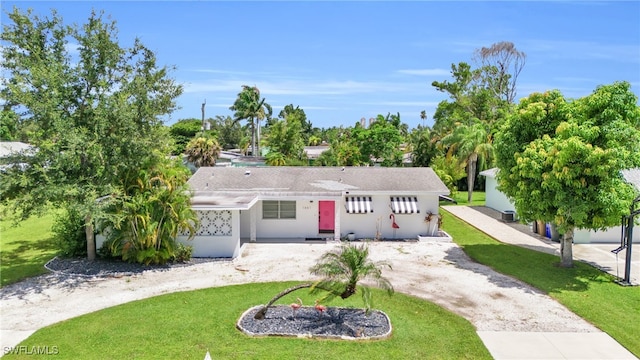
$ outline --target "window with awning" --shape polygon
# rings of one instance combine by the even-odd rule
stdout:
[[[372,196],[346,196],[345,199],[345,205],[347,213],[354,214],[373,213],[372,200]]]
[[[413,196],[391,196],[390,199],[392,211],[395,214],[404,214],[419,213],[417,197]]]

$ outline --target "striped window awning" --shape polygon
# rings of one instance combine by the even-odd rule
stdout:
[[[345,199],[345,204],[347,213],[373,213],[372,200],[372,196],[346,196]]]
[[[417,197],[413,196],[393,196],[390,198],[391,206],[393,213],[398,214],[402,214],[419,213]]]

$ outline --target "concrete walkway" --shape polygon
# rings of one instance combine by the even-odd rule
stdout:
[[[593,333],[580,333],[564,332],[560,333],[534,332],[514,332],[478,331],[479,336],[495,359],[598,359],[602,360],[611,359],[638,359],[607,334],[603,332]],[[500,221],[472,208],[464,206],[444,206],[443,208],[455,216],[502,242],[552,254],[560,255],[559,244],[544,240],[526,234]],[[616,256],[602,249],[603,245],[595,246],[584,244],[574,245],[574,258],[588,262],[608,271],[615,275],[616,269],[611,269],[611,258]],[[638,259],[634,256],[632,271],[639,268]],[[606,247],[614,248],[616,244],[607,244]],[[632,282],[638,283],[638,279],[636,274],[635,281],[632,275]],[[629,291],[638,291],[634,288]]]

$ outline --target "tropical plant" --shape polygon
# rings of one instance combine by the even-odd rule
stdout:
[[[270,166],[284,166],[286,163],[286,159],[285,157],[282,153],[275,151],[271,152],[269,152],[266,157],[266,164]]]
[[[212,137],[198,137],[191,140],[187,145],[185,151],[187,161],[194,164],[197,168],[202,167],[214,166],[220,154],[221,148],[216,139]]]
[[[339,249],[323,254],[318,262],[310,270],[312,274],[321,276],[323,278],[313,284],[311,293],[316,293],[320,291],[328,292],[322,300],[329,300],[335,297],[345,299],[355,294],[359,288],[366,309],[370,311],[372,304],[371,292],[368,286],[358,285],[363,280],[371,280],[390,295],[394,292],[393,287],[387,278],[382,276],[382,267],[391,269],[391,265],[385,261],[374,262],[369,259],[369,249],[366,243],[360,246],[350,243],[342,245]]]
[[[242,91],[237,96],[237,98],[234,103],[230,108],[230,110],[234,111],[234,117],[235,121],[248,120],[251,126],[252,140],[251,142],[252,156],[259,156],[260,130],[260,120],[271,117],[272,113],[272,107],[266,102],[264,98],[260,98],[260,91],[256,86],[251,87],[243,84]]]
[[[188,232],[190,240],[195,233],[197,218],[191,207],[190,196],[186,182],[190,173],[184,166],[175,162],[167,162],[149,170],[142,170],[135,176],[124,179],[123,187],[125,191],[119,195],[110,209],[114,220],[101,223],[107,238],[104,248],[110,256],[121,257],[124,261],[148,264],[160,264],[183,257],[191,251],[179,245],[176,238],[180,232]]]
[[[369,250],[367,244],[360,246],[349,243],[341,245],[337,250],[326,252],[310,270],[312,274],[321,276],[321,280],[311,283],[304,283],[285,289],[273,298],[254,315],[255,319],[263,319],[269,307],[273,305],[277,300],[292,292],[305,288],[310,288],[313,295],[322,292],[326,293],[322,300],[330,300],[336,297],[346,299],[360,290],[365,308],[368,314],[373,304],[370,288],[359,284],[363,280],[372,280],[389,295],[393,294],[394,290],[389,280],[382,276],[382,268],[387,267],[391,270],[391,265],[385,261],[374,262],[369,259]]]
[[[432,139],[432,133],[429,127],[424,127],[420,125],[418,127],[412,130],[408,137],[409,145],[411,149],[411,154],[412,166],[417,167],[426,167],[431,165],[432,160],[438,153],[436,143]]]
[[[458,180],[462,179],[466,174],[464,162],[460,162],[456,156],[451,156],[447,157],[439,155],[432,160],[431,166],[434,171],[447,187],[452,195],[456,194],[458,190],[457,187]]]
[[[477,166],[479,162],[480,169],[484,168],[485,163],[490,163],[493,159],[493,148],[491,140],[484,125],[480,123],[470,125],[461,125],[455,128],[453,132],[442,139],[443,143],[449,145],[449,155],[456,154],[460,160],[465,164],[467,171],[468,201],[470,203],[472,199],[473,190],[475,182]]]

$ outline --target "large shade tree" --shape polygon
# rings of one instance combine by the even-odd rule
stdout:
[[[251,144],[252,156],[259,156],[260,128],[260,121],[272,116],[272,107],[266,102],[265,98],[261,98],[259,89],[255,86],[251,87],[252,86],[242,85],[242,91],[238,94],[234,103],[230,108],[234,113],[235,121],[248,120],[252,130]]]
[[[168,76],[169,68],[158,65],[154,53],[136,39],[129,47],[119,46],[115,22],[103,20],[103,14],[93,12],[83,26],[67,26],[54,10],[50,16],[42,17],[15,8],[8,16],[9,22],[3,26],[1,66],[4,70],[1,92],[4,111],[13,112],[16,129],[29,129],[27,140],[38,150],[29,156],[14,160],[26,165],[12,168],[0,174],[0,199],[22,218],[44,211],[49,204],[76,211],[84,216],[89,260],[95,258],[94,220],[101,217],[109,195],[118,192],[117,185],[121,176],[149,163],[152,157],[162,158],[169,153],[167,133],[159,118],[176,108],[175,100],[183,90]]]
[[[572,102],[566,101],[559,92],[555,91],[544,94],[535,94],[521,102],[516,113],[507,120],[498,135],[496,143],[499,170],[498,177],[499,189],[512,199],[521,218],[528,221],[539,220],[555,223],[563,236],[561,242],[561,265],[567,267],[573,264],[572,245],[574,230],[578,228],[596,230],[619,224],[622,215],[627,214],[635,194],[633,188],[623,180],[621,171],[640,166],[640,112],[637,96],[630,91],[630,85],[625,82],[618,82],[611,85],[600,86],[590,95]]]

